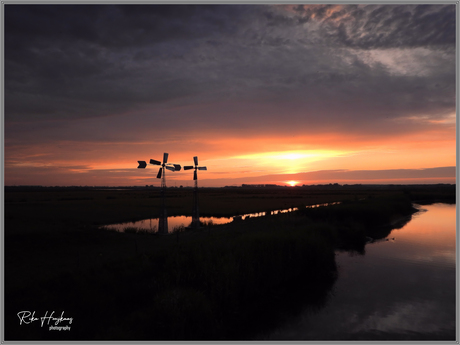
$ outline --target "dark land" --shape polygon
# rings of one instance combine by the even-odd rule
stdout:
[[[403,226],[415,211],[411,203],[456,202],[456,185],[343,185],[332,184],[317,186],[289,187],[199,188],[200,216],[228,216],[298,207],[299,211],[237,221],[224,225],[206,226],[197,230],[182,230],[170,235],[123,233],[99,229],[105,224],[159,217],[160,190],[156,188],[50,187],[5,187],[4,202],[4,303],[5,340],[238,340],[249,339],[258,332],[272,327],[305,308],[319,308],[324,304],[337,276],[334,252],[339,249],[364,256],[366,240],[386,237],[393,228]],[[38,322],[19,325],[19,311],[36,311],[37,318],[49,310],[73,318],[70,331],[50,331]],[[192,188],[167,188],[168,215],[191,215]],[[315,208],[305,206],[339,201],[338,205]]]

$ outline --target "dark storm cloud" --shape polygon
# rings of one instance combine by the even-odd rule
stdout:
[[[308,6],[297,6],[296,11],[304,22],[314,19],[326,24],[322,27],[324,38],[334,43],[349,47],[365,49],[405,47],[448,46],[453,50],[455,43],[455,31],[456,19],[455,6],[451,5],[440,6],[436,5],[352,5],[337,9],[338,5]]]
[[[233,129],[237,128],[289,130],[332,128],[339,130],[365,128],[383,132],[395,124],[383,123],[389,119],[409,117],[420,112],[429,118],[438,119],[455,110],[455,5],[390,5],[348,6],[318,5],[296,6],[293,11],[285,6],[233,5],[5,5],[5,117],[7,123],[43,120],[76,119],[129,114],[129,122],[156,125],[157,129],[173,124],[187,128],[195,126]],[[116,134],[124,120],[105,122]],[[192,104],[211,104],[203,111],[186,108]],[[222,103],[231,105],[222,110]],[[63,131],[67,137],[72,132]],[[287,113],[290,121],[284,120]]]
[[[6,5],[5,23],[8,43],[14,45],[13,41],[19,40],[24,43],[47,45],[51,43],[60,44],[68,44],[80,41],[95,44],[99,46],[125,48],[173,40],[187,40],[203,36],[209,36],[210,32],[232,31],[237,27],[232,19],[242,6],[211,6],[181,5],[177,6],[167,5],[20,5]],[[15,48],[20,49],[25,48],[18,44]]]
[[[6,106],[6,116],[20,116],[24,117],[48,114],[50,118],[75,115],[82,117],[127,110],[139,103],[161,101],[193,94],[195,85],[190,85],[194,81],[175,74],[173,65],[184,58],[193,47],[195,39],[205,36],[210,38],[222,31],[231,31],[235,24],[231,19],[237,7],[231,6],[225,9],[205,6],[170,6],[162,5],[152,6],[44,5],[7,5],[5,13],[5,61],[7,99]],[[170,60],[172,69],[168,71],[165,62]],[[62,100],[69,105],[61,104]]]

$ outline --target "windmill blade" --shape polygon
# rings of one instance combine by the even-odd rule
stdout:
[[[181,165],[177,164],[173,164],[175,168],[176,171],[180,171],[181,169]]]
[[[138,161],[139,166],[136,168],[145,168],[147,164],[145,161]]]
[[[158,174],[157,173],[157,178],[161,178],[162,174],[162,168],[160,168]]]
[[[193,166],[184,166],[184,170],[190,170],[194,168]]]
[[[195,165],[198,165],[198,157],[196,156],[193,157]]]
[[[197,180],[197,172],[195,169],[194,174],[194,178],[192,179]]]
[[[175,171],[175,167],[173,166],[165,166],[165,168],[171,171]]]
[[[164,153],[163,162],[163,164],[166,164],[168,159],[169,154],[168,153]]]
[[[157,165],[161,165],[161,162],[160,162],[156,160],[150,159],[150,164]]]
[[[207,168],[205,167],[198,167],[198,170],[207,170]]]

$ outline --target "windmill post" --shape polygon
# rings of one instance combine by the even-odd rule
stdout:
[[[196,156],[194,157],[193,157],[195,165],[193,166],[184,166],[184,170],[187,170],[194,169],[194,175],[193,180],[194,178],[195,184],[193,198],[192,220],[191,228],[199,228],[200,226],[199,214],[198,197],[198,183],[197,170],[207,170],[206,166],[202,167],[198,167],[198,157]]]

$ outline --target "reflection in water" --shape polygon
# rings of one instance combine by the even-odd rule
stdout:
[[[103,228],[111,229],[123,232],[128,228],[133,228],[156,232],[158,227],[158,218],[154,218],[131,222],[127,222],[115,224],[107,225]],[[188,216],[175,216],[173,217],[168,217],[168,228],[169,232],[173,232],[176,228],[181,227],[188,227],[192,221],[192,217]],[[206,223],[212,222],[212,224],[223,224],[231,222],[234,218],[224,217],[200,217],[200,221]]]
[[[269,214],[271,215],[275,215],[279,213],[286,213],[298,210],[298,208],[290,208],[288,209],[278,210],[267,212],[262,212],[246,214],[240,216],[230,217],[200,217],[200,221],[203,223],[216,225],[229,223],[235,220],[243,220],[247,218],[265,216]],[[103,228],[124,232],[128,228],[134,228],[153,232],[157,232],[158,226],[158,218],[152,218],[133,222],[129,222],[107,225]],[[192,221],[192,217],[188,216],[175,216],[171,217],[168,217],[168,229],[171,234],[174,230],[180,227],[188,227]],[[306,206],[306,208],[313,208],[338,204],[341,202],[334,202],[332,203],[326,203]]]
[[[326,306],[317,312],[306,311],[294,319],[268,334],[261,335],[256,339],[283,340],[455,340],[456,293],[455,268],[456,221],[455,205],[436,204],[423,207],[426,211],[415,214],[410,222],[400,229],[392,231],[388,236],[389,241],[381,241],[367,244],[364,256],[338,252],[336,258],[339,275]]]

